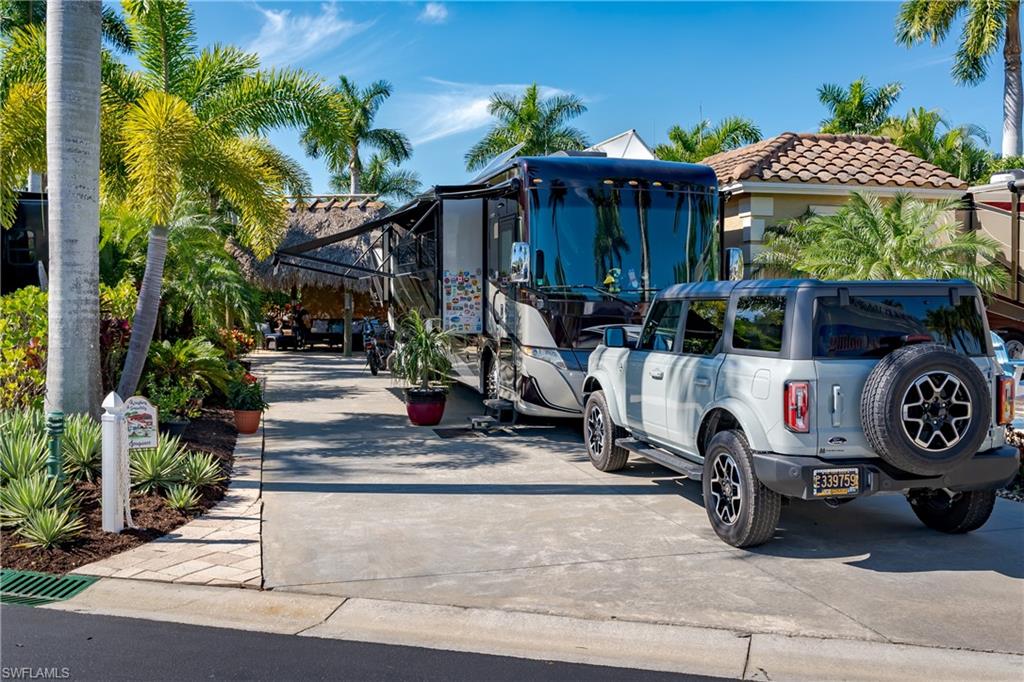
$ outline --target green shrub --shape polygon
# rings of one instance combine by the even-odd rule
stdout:
[[[224,390],[229,379],[229,375],[223,353],[207,340],[201,338],[169,340],[151,344],[146,366],[147,381],[181,383],[187,378],[207,396],[214,388]]]
[[[69,508],[48,507],[44,509],[33,511],[17,529],[16,533],[26,540],[18,546],[30,547],[51,548],[70,542],[79,536],[85,525],[83,521]]]
[[[47,443],[45,434],[38,434],[26,430],[9,434],[4,433],[0,439],[0,484],[5,484],[10,481],[23,479],[45,470],[47,455]]]
[[[238,410],[264,410],[268,405],[264,398],[262,388],[258,381],[244,379],[240,381],[233,381],[229,384],[227,392],[227,408]]]
[[[177,421],[194,419],[200,415],[203,392],[186,377],[156,379],[151,377],[146,386],[146,396],[157,408],[162,421]]]
[[[117,319],[132,319],[136,308],[138,293],[133,277],[126,274],[116,285],[112,286],[101,283],[99,288],[100,294],[100,307],[102,315]]]
[[[0,409],[32,407],[41,407],[45,389],[45,372],[47,329],[47,294],[36,287],[25,287],[0,298]]]
[[[187,483],[197,488],[215,485],[225,479],[219,463],[215,457],[208,453],[192,453],[184,458],[182,469],[182,480]]]
[[[11,481],[0,488],[0,526],[22,526],[34,512],[49,508],[64,509],[71,508],[74,503],[72,490],[68,487],[62,486],[56,480],[43,473],[38,473],[31,476]]]
[[[187,512],[197,507],[200,499],[199,493],[192,485],[186,484],[174,484],[167,488],[165,496],[167,504],[172,508],[181,512]]]
[[[132,450],[130,466],[132,486],[143,493],[154,493],[166,490],[173,484],[182,481],[182,470],[185,450],[177,437],[161,437],[155,448]]]
[[[61,440],[64,472],[70,480],[92,481],[100,475],[101,465],[101,425],[87,415],[73,415],[66,420],[64,433]]]

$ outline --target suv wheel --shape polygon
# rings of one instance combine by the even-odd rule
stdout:
[[[992,513],[996,497],[995,490],[968,491],[955,493],[945,490],[918,489],[908,493],[908,499],[915,514],[928,527],[942,532],[954,534],[965,533],[978,529],[986,523]]]
[[[620,427],[615,426],[610,417],[607,403],[603,391],[596,391],[588,398],[584,413],[584,439],[590,459],[594,467],[602,471],[609,472],[618,470],[624,467],[630,453],[625,449],[614,444],[616,439],[626,434]]]
[[[721,539],[732,546],[742,548],[760,545],[772,538],[779,519],[781,507],[781,495],[765,487],[757,478],[753,468],[753,460],[749,446],[742,432],[732,430],[721,432],[714,436],[706,449],[702,482],[705,508],[713,529]]]

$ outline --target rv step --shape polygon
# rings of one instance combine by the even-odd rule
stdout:
[[[477,416],[469,417],[470,425],[471,430],[487,430],[499,426],[499,422],[495,417],[487,415],[489,416]]]
[[[499,422],[503,424],[511,424],[515,422],[516,415],[513,402],[505,399],[487,399],[483,401],[487,415],[495,418]]]
[[[704,468],[699,464],[675,455],[651,445],[632,438],[623,438],[615,441],[616,445],[624,448],[631,453],[647,459],[671,470],[684,475],[688,478],[697,481],[701,480]]]

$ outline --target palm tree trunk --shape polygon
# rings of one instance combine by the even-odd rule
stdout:
[[[118,392],[124,398],[131,396],[137,389],[146,360],[159,312],[164,268],[168,245],[168,230],[165,226],[154,225],[150,231],[148,244],[146,265],[134,315],[130,340],[124,367],[119,383]]]
[[[1019,156],[1022,152],[1021,130],[1022,124],[1022,90],[1019,3],[1010,1],[1007,8],[1006,31],[1004,43],[1004,91],[1002,156]]]
[[[47,159],[49,179],[49,230],[48,353],[46,387],[46,409],[98,415],[100,398],[99,321],[99,139],[101,2],[97,0],[77,2],[54,1],[49,5],[47,27]]]
[[[358,147],[354,145],[351,151],[349,163],[350,183],[350,194],[359,194],[361,186],[361,166],[358,154]]]

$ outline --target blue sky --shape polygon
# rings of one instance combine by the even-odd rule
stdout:
[[[814,90],[825,81],[846,84],[864,74],[873,85],[899,80],[905,89],[894,111],[902,113],[912,106],[937,107],[952,124],[975,123],[989,131],[992,149],[998,149],[1001,126],[1001,58],[997,55],[987,81],[976,87],[955,86],[949,72],[956,42],[905,49],[892,39],[898,3],[808,2],[711,3],[343,2],[201,2],[194,5],[200,44],[231,43],[259,52],[265,65],[302,67],[334,82],[343,73],[363,84],[381,78],[392,82],[396,94],[383,106],[377,123],[403,130],[416,145],[408,165],[428,184],[464,181],[463,153],[488,129],[487,98],[493,90],[515,90],[535,80],[549,91],[571,91],[584,99],[589,110],[575,122],[594,142],[633,127],[652,145],[664,141],[668,126],[733,115],[752,117],[766,137],[784,131],[815,131],[824,113]],[[328,192],[328,174],[321,161],[305,158],[294,130],[279,130],[271,137],[283,150],[304,161],[316,192]]]

